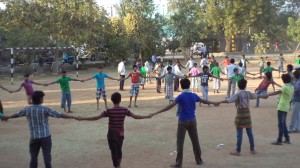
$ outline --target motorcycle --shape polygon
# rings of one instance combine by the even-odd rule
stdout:
[[[67,53],[63,53],[62,64],[69,63],[71,65],[74,63],[75,59],[75,57],[73,56],[68,55]]]
[[[42,67],[45,63],[49,65],[50,67],[54,61],[55,60],[53,55],[51,54],[44,54],[41,56],[39,56],[39,61],[38,61],[40,66]]]

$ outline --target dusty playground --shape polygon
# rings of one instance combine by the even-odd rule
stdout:
[[[242,156],[232,156],[228,154],[235,149],[236,137],[234,122],[236,111],[234,104],[222,104],[218,107],[198,106],[196,111],[198,126],[198,130],[204,165],[200,166],[195,165],[192,147],[188,134],[186,136],[184,153],[183,168],[205,167],[210,168],[254,168],[300,168],[300,134],[291,134],[291,145],[274,146],[270,144],[276,139],[278,133],[277,126],[277,95],[266,100],[261,100],[261,108],[254,108],[255,100],[251,101],[251,111],[254,135],[257,154],[252,156],[249,151],[249,142],[245,132],[243,137]],[[92,122],[58,119],[50,118],[50,125],[52,136],[52,163],[55,168],[108,168],[113,167],[106,137],[108,124],[107,118]],[[147,120],[135,120],[128,117],[125,122],[125,138],[123,148],[122,168],[165,168],[175,161],[177,119],[175,111],[176,108]],[[20,118],[0,123],[0,168],[21,168],[28,167],[30,157],[29,152],[29,130],[26,118]],[[72,108],[76,116],[95,116],[101,111],[96,111],[95,92],[95,81],[82,82],[72,82],[71,87],[73,103]],[[144,90],[140,89],[137,105],[140,107],[129,109],[135,114],[147,114],[155,111],[167,105],[168,101],[164,99],[164,93],[155,93],[155,82],[152,78],[153,84],[147,84]],[[26,100],[24,90],[18,93],[10,94],[1,89],[0,93],[6,114],[13,114],[26,106]],[[34,86],[34,90],[44,90],[46,94],[43,104],[60,112],[60,90],[59,85],[52,85],[48,87]],[[212,90],[212,82],[208,83],[210,88],[209,99],[213,101],[222,101],[225,97],[228,82],[223,80],[221,93],[215,95]],[[113,92],[118,91],[119,82],[105,79],[108,99]],[[121,105],[127,107],[129,100],[130,79],[124,83],[126,91],[122,91],[122,101]],[[55,75],[42,75],[32,77],[35,81],[43,83],[53,81],[59,76]],[[0,80],[0,84],[10,89],[17,88],[23,77],[19,77],[14,85],[10,86],[8,78]],[[261,79],[249,80],[247,90],[254,92]],[[94,69],[87,71],[81,71],[79,79],[91,77],[98,70]],[[107,68],[103,71],[112,77],[117,77],[116,69]],[[258,72],[257,62],[249,65],[250,72]],[[40,151],[39,160],[40,167],[44,167],[42,153]],[[277,72],[273,73],[277,83],[282,84],[281,80],[277,78]],[[100,103],[100,110],[104,111],[104,104],[101,98]],[[131,71],[131,67],[127,65],[127,74]],[[75,71],[68,74],[74,78]],[[221,148],[215,147],[219,144],[224,144]],[[108,100],[110,108],[113,104]],[[176,95],[181,94],[176,91]],[[288,115],[288,125],[290,120]],[[273,63],[274,68],[277,64]]]

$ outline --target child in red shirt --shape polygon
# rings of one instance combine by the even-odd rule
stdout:
[[[257,96],[262,95],[266,95],[267,93],[268,88],[270,84],[275,85],[279,87],[283,87],[282,86],[276,83],[272,78],[272,74],[271,72],[267,72],[266,74],[265,72],[265,76],[263,80],[255,90],[255,92]],[[256,106],[257,107],[259,107],[259,97],[257,97]]]
[[[129,103],[128,108],[131,108],[131,104],[133,95],[135,95],[134,106],[135,107],[139,107],[136,104],[137,99],[139,92],[139,77],[145,77],[138,71],[136,70],[138,69],[137,65],[133,65],[133,72],[132,72],[127,76],[129,77],[124,78],[124,80],[129,79],[127,78],[131,77],[131,81],[130,98],[130,105]]]

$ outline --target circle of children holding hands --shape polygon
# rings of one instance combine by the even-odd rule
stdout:
[[[238,66],[234,64],[236,60],[227,58],[221,63],[225,65],[225,74],[221,69],[218,62],[212,56],[210,60],[201,60],[202,72],[198,69],[197,63],[191,57],[187,65],[189,69],[188,74],[178,73],[181,64],[178,61],[174,67],[170,61],[168,66],[163,70],[159,61],[154,69],[156,77],[151,77],[149,67],[141,71],[143,67],[139,59],[137,63],[140,67],[133,65],[133,71],[125,78],[125,67],[121,63],[121,70],[118,71],[120,78],[116,79],[109,76],[103,72],[103,68],[99,66],[99,72],[95,74],[91,77],[83,80],[74,79],[67,76],[65,71],[62,72],[62,77],[53,82],[44,84],[38,83],[29,79],[29,75],[24,75],[24,81],[17,90],[11,91],[1,86],[0,88],[11,93],[18,92],[24,87],[26,94],[29,106],[10,116],[4,115],[2,105],[0,100],[0,116],[3,122],[13,118],[26,117],[28,121],[30,130],[30,153],[31,157],[30,164],[30,168],[36,168],[38,164],[37,160],[40,148],[42,147],[45,167],[51,168],[51,147],[52,149],[51,135],[48,122],[48,117],[93,121],[108,117],[109,120],[107,137],[114,168],[120,168],[122,159],[122,148],[124,137],[124,122],[126,115],[135,119],[145,119],[150,118],[167,111],[177,106],[178,125],[177,132],[177,155],[175,163],[171,164],[171,167],[182,167],[183,159],[183,148],[186,131],[188,132],[192,143],[196,164],[199,165],[203,164],[197,128],[197,123],[195,115],[196,103],[218,106],[222,103],[233,103],[234,101],[237,110],[235,120],[237,139],[236,149],[229,154],[233,155],[240,156],[244,127],[249,138],[251,154],[256,154],[249,103],[251,99],[256,99],[256,107],[259,107],[259,98],[268,98],[268,96],[280,95],[277,108],[278,114],[278,137],[272,144],[274,145],[291,144],[289,133],[300,131],[300,114],[298,109],[300,109],[300,70],[293,71],[293,65],[287,65],[288,74],[280,75],[284,85],[282,86],[273,81],[272,71],[276,71],[283,72],[283,58],[279,58],[280,65],[277,70],[271,67],[271,62],[267,62],[267,68],[263,67],[265,63],[262,57],[259,62],[259,74],[266,73],[262,81],[255,90],[256,93],[252,93],[246,90],[247,85],[246,74],[255,75],[248,72],[246,63],[250,63],[243,55]],[[71,100],[70,81],[79,81],[84,82],[92,79],[96,79],[96,94],[97,110],[99,110],[99,100],[102,95],[106,110],[97,116],[87,117],[77,117],[58,112],[42,105],[44,101],[45,94],[41,91],[34,91],[32,85],[41,85],[48,86],[56,83],[61,85],[61,106],[65,112],[71,113]],[[135,114],[128,109],[121,106],[122,97],[120,93],[116,92],[111,95],[111,101],[114,103],[112,108],[107,108],[107,99],[104,78],[120,81],[120,90],[124,90],[124,80],[131,78],[130,97],[129,109],[132,105],[132,99],[134,96],[134,102],[133,106],[137,108],[137,99],[139,92],[139,86],[145,84],[145,78],[156,78],[157,82],[157,92],[160,92],[161,79],[165,79],[165,91],[166,97],[169,101],[169,105],[156,112],[143,116]],[[222,80],[228,80],[228,85],[227,96],[225,100],[218,102],[213,102],[208,100],[208,85],[210,76],[213,80],[213,87],[214,93],[219,93]],[[173,92],[177,90],[174,85],[174,79],[184,78],[179,81],[182,91],[175,99]],[[291,105],[292,107],[292,120],[289,129],[286,124],[286,117]],[[274,92],[267,94],[267,88],[272,84]],[[203,98],[201,98],[194,92],[201,90]],[[282,87],[280,91],[275,91],[274,85]],[[227,75],[227,78],[220,78],[221,73]],[[237,84],[239,91],[235,94],[235,88]],[[210,63],[210,68],[206,65],[206,61]]]

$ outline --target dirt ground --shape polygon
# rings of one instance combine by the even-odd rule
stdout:
[[[254,155],[250,155],[248,139],[244,131],[242,151],[242,157],[228,155],[235,149],[236,137],[234,122],[236,111],[234,104],[223,104],[219,107],[197,106],[196,113],[198,125],[198,130],[204,165],[199,166],[195,164],[191,142],[188,135],[186,137],[184,153],[183,168],[205,167],[210,168],[254,168],[282,168],[286,167],[299,168],[300,164],[300,134],[290,134],[292,144],[279,146],[270,145],[276,138],[278,133],[277,126],[277,95],[266,100],[261,100],[261,108],[254,108],[255,101],[251,101],[251,111],[256,149],[258,153]],[[92,122],[58,119],[50,118],[53,145],[52,152],[52,159],[53,167],[60,168],[108,168],[113,167],[106,137],[108,124],[107,118]],[[177,119],[175,111],[176,107],[167,112],[147,120],[135,120],[128,117],[125,122],[125,138],[123,148],[123,157],[122,168],[165,168],[175,161]],[[20,118],[0,123],[0,168],[21,168],[28,167],[30,157],[28,148],[29,140],[29,131],[26,118]],[[72,82],[71,86],[73,103],[72,108],[74,115],[87,116],[97,115],[101,111],[96,111],[95,94],[95,81],[82,82]],[[169,104],[164,98],[164,93],[159,94],[155,92],[155,83],[145,85],[145,90],[140,90],[138,102],[139,107],[130,109],[133,113],[144,115],[160,109]],[[1,89],[0,94],[5,109],[5,113],[9,115],[15,113],[27,105],[24,90],[18,93],[10,94]],[[52,85],[47,87],[39,86],[34,86],[34,90],[43,90],[46,94],[44,104],[60,112],[60,90],[59,85]],[[212,82],[209,83],[210,87],[209,99],[213,101],[220,101],[225,98],[227,81],[223,81],[221,93],[215,95],[212,91]],[[106,79],[106,84],[108,99],[113,92],[118,91],[118,82]],[[56,79],[58,75],[41,75],[32,77],[36,82],[50,82]],[[130,81],[126,80],[126,91],[122,91],[122,106],[127,106],[129,101],[129,93]],[[10,89],[18,87],[23,78],[19,77],[13,86],[9,85],[9,79],[1,79],[0,84]],[[252,91],[259,85],[260,79],[249,80],[247,90]],[[94,69],[87,71],[81,71],[79,78],[87,78],[98,71]],[[106,67],[105,72],[112,77],[117,77],[116,69]],[[250,72],[258,72],[257,61],[249,65]],[[40,167],[44,167],[42,153],[40,153],[39,160]],[[103,100],[100,100],[100,109],[104,110]],[[224,147],[217,148],[217,144],[224,144]],[[276,82],[282,84],[281,80],[276,78]],[[128,65],[127,72],[132,69]],[[113,106],[109,100],[109,107]],[[69,75],[75,77],[73,72]],[[290,116],[288,116],[288,125],[290,120]],[[277,78],[277,72],[273,75]],[[176,95],[181,94],[176,91]]]

